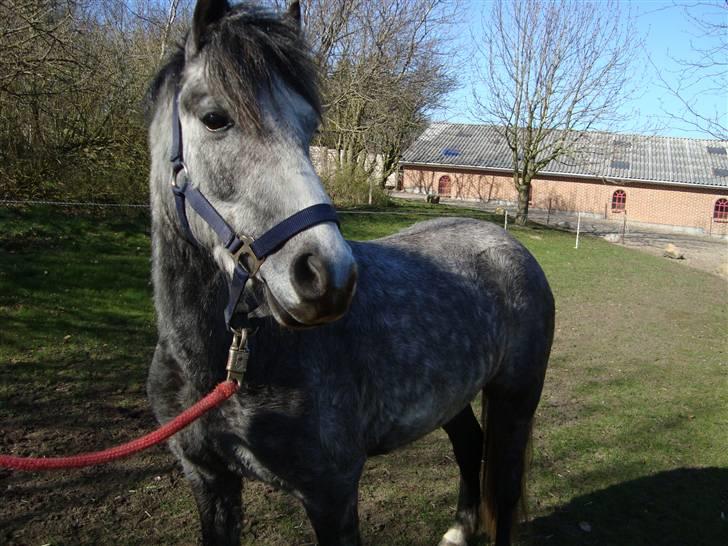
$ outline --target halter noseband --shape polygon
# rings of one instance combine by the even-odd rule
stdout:
[[[335,210],[331,205],[323,203],[308,207],[286,218],[256,239],[246,235],[237,234],[197,188],[192,186],[183,157],[182,132],[178,105],[179,91],[174,96],[172,125],[173,139],[170,160],[172,164],[172,189],[174,196],[180,225],[187,238],[192,244],[199,245],[191,231],[186,211],[187,201],[197,213],[215,232],[226,250],[230,252],[235,262],[235,268],[229,284],[229,299],[224,313],[226,325],[235,335],[236,339],[241,335],[241,331],[249,327],[248,316],[234,313],[249,278],[256,274],[266,257],[274,253],[295,235],[318,224],[329,222],[340,223]],[[183,181],[178,185],[179,173],[183,173]]]

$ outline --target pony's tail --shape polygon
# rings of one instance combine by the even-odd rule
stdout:
[[[498,520],[498,507],[508,500],[508,492],[499,492],[499,486],[504,487],[504,482],[514,469],[507,466],[514,464],[506,460],[505,455],[511,446],[506,445],[506,439],[503,433],[510,428],[508,421],[513,416],[504,414],[503,407],[496,403],[489,402],[486,396],[486,389],[483,389],[482,400],[482,421],[484,428],[483,443],[483,457],[481,463],[481,488],[480,519],[481,531],[487,534],[491,540],[495,540]],[[518,454],[522,459],[523,465],[519,487],[519,500],[511,517],[511,534],[516,524],[523,519],[527,519],[527,493],[526,488],[528,468],[531,457],[532,420],[529,424],[526,442],[522,442],[520,448],[522,452]]]

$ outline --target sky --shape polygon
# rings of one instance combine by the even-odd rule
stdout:
[[[657,69],[665,80],[674,85],[679,81],[679,68],[673,58],[692,59],[697,55],[692,47],[709,45],[705,40],[695,36],[696,32],[685,16],[683,9],[675,4],[691,4],[691,13],[699,17],[714,17],[720,11],[700,5],[698,1],[682,0],[669,1],[659,0],[623,0],[634,12],[636,29],[644,38],[645,54],[634,70],[634,83],[639,85],[639,93],[627,106],[630,120],[615,128],[620,132],[648,133],[679,137],[706,138],[710,136],[672,118],[666,112],[681,113],[682,107],[678,100],[665,89],[658,76]],[[444,108],[434,111],[431,116],[433,120],[457,123],[479,123],[472,113],[472,92],[481,92],[466,68],[458,72],[462,75],[461,87],[448,97]],[[468,51],[472,46],[468,43],[479,36],[483,10],[489,9],[492,0],[465,0],[463,21],[455,31],[462,43],[461,51]],[[699,107],[706,112],[719,111],[724,121],[724,125],[728,125],[728,92],[700,95]],[[711,82],[701,81],[698,85],[707,90]],[[714,4],[720,4],[725,0],[708,0]],[[728,18],[728,9],[722,9],[723,16]]]

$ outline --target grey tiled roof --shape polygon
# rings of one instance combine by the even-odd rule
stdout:
[[[728,188],[728,141],[707,140],[594,132],[588,132],[580,141],[578,154],[573,157],[550,162],[540,173],[546,174],[578,176],[721,188]],[[511,153],[495,126],[440,123],[432,123],[402,156],[401,165],[453,166],[501,170],[512,170]]]

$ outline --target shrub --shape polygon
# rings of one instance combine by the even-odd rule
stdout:
[[[389,197],[386,191],[370,178],[366,171],[360,165],[354,164],[352,165],[342,165],[331,172],[322,176],[322,180],[325,188],[337,206],[355,206],[368,204],[370,191],[372,196],[371,205],[386,206],[389,202]]]

